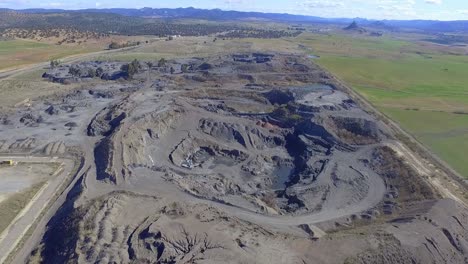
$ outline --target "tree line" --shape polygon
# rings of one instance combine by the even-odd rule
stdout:
[[[300,31],[268,30],[250,27],[245,24],[237,23],[185,23],[182,21],[175,22],[137,17],[130,17],[113,14],[74,12],[69,13],[68,12],[55,14],[23,14],[19,17],[5,12],[0,18],[0,31],[10,28],[16,28],[30,30],[39,30],[56,36],[59,30],[64,29],[68,31],[89,32],[94,32],[100,36],[112,34],[125,35],[153,35],[163,37],[167,37],[176,35],[185,36],[194,36],[219,35],[223,37],[238,38],[254,37],[255,38],[276,38],[280,37],[293,36],[300,33]]]

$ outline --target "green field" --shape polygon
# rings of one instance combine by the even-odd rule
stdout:
[[[465,155],[468,150],[468,115],[463,113],[468,113],[468,57],[461,55],[459,50],[444,49],[414,41],[395,40],[389,37],[375,38],[356,36],[303,35],[297,39],[298,43],[308,47],[313,54],[321,56],[316,62],[328,69],[354,88],[385,114],[401,124],[403,128],[407,130],[464,176],[468,178],[468,164],[465,160]]]
[[[468,115],[456,114],[445,112],[421,111],[404,110],[395,108],[385,108],[379,109],[388,114],[393,119],[399,121],[401,125],[410,131],[420,140],[432,148],[432,150],[449,163],[456,170],[467,175],[468,169],[468,164],[466,161],[466,152],[468,149]]]
[[[71,47],[26,40],[9,40],[5,41],[0,41],[0,62],[1,60],[0,70],[47,61],[52,59],[65,57],[71,55],[85,53],[99,50],[95,47]]]
[[[7,41],[1,41],[0,44],[0,55],[4,55],[6,53],[18,51],[21,51],[33,49],[44,48],[49,46],[48,44],[36,42],[28,41],[13,40],[9,40]]]

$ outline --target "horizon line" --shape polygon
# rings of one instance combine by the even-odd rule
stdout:
[[[229,10],[228,9],[216,8],[208,9],[210,8],[199,8],[191,6],[187,7],[144,7],[139,8],[117,7],[109,7],[101,8],[97,7],[91,8],[92,7],[84,8],[70,9],[58,8],[54,8],[34,7],[18,9],[4,7],[0,7],[0,10],[24,11],[31,10],[69,11],[75,11],[98,10],[108,10],[117,9],[132,10],[153,9],[157,10],[164,9],[176,10],[174,9],[191,9],[206,10],[210,11],[215,10],[219,10],[225,12],[254,13],[284,15],[288,15],[302,17],[316,18],[328,20],[341,20],[345,19],[354,20],[381,21],[425,21],[448,22],[461,22],[465,21],[468,22],[468,19],[454,20],[428,19],[421,18],[415,19],[386,19],[388,18],[381,19],[361,17],[325,17],[309,15],[288,13],[253,11]]]

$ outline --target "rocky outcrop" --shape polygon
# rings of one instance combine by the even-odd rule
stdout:
[[[105,108],[98,113],[91,121],[87,128],[87,135],[95,137],[96,136],[109,136],[113,132],[115,128],[119,126],[122,121],[127,117],[127,114],[121,105],[116,105],[109,108]]]
[[[243,128],[239,125],[230,124],[223,122],[217,122],[213,120],[203,119],[200,122],[200,127],[201,131],[218,139],[223,141],[230,142],[236,142],[245,147],[246,143],[244,138],[240,131]]]

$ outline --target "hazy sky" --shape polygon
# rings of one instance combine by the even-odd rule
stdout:
[[[218,8],[229,10],[275,12],[309,15],[327,17],[360,17],[380,19],[386,18],[393,19],[413,19],[418,18],[448,20],[468,20],[468,0],[182,0],[160,1],[138,0],[131,1],[125,0],[79,0],[73,1],[51,0],[0,0],[0,7],[20,9],[27,8],[52,8],[71,9],[125,7],[125,8],[158,7],[167,7],[172,8],[177,7]]]

